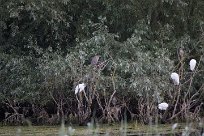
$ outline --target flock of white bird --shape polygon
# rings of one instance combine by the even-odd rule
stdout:
[[[173,80],[174,85],[179,85],[179,75],[175,72],[174,71],[171,75],[171,79]],[[195,59],[191,59],[189,64],[190,66],[190,70],[193,71],[194,71],[195,67],[196,67],[196,63],[197,63]]]
[[[179,79],[179,75],[175,72],[173,72],[170,76],[174,84],[175,85],[179,85],[180,81]],[[86,86],[86,84],[84,83],[80,83],[82,84],[78,84],[75,89],[75,94],[76,96],[78,92],[79,93],[83,91],[84,91],[84,90]],[[193,71],[195,70],[196,64],[197,63],[195,59],[191,59],[189,64],[190,66],[190,70]],[[158,107],[161,111],[162,110],[166,110],[167,109],[169,105],[165,102],[161,103],[158,105]]]
[[[179,85],[180,83],[179,75],[175,72],[173,72],[170,76],[174,84],[175,85]],[[195,59],[191,59],[189,64],[190,66],[190,70],[193,71],[195,70],[196,64],[197,63]],[[167,109],[169,105],[165,102],[161,103],[158,105],[159,106],[157,107],[161,110],[166,110]]]

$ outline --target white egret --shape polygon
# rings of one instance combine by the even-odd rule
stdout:
[[[83,82],[82,84],[78,84],[75,89],[75,94],[77,94],[79,92],[84,91],[84,90],[86,86]]]
[[[193,71],[194,71],[196,64],[196,60],[195,59],[191,59],[189,64],[190,66],[190,70]]]
[[[162,110],[166,110],[167,109],[169,105],[167,103],[163,102],[164,103],[160,103],[158,106],[159,109]]]
[[[171,75],[171,79],[173,80],[174,85],[179,85],[179,75],[177,73],[173,72]]]

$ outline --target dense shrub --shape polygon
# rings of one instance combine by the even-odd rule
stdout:
[[[70,0],[50,1],[44,0],[39,2],[35,0],[27,1],[2,0],[0,10],[1,15],[0,24],[0,103],[5,115],[3,122],[16,123],[22,123],[25,117],[36,123],[59,123],[63,117],[66,121],[73,121],[78,120],[77,116],[84,116],[78,119],[80,123],[85,123],[93,117],[95,112],[99,112],[96,118],[100,121],[118,121],[123,118],[124,113],[129,114],[131,119],[136,119],[142,122],[147,123],[161,117],[161,121],[170,121],[176,118],[186,120],[187,118],[194,119],[199,119],[199,115],[203,112],[201,107],[203,100],[204,63],[203,22],[204,12],[202,6],[204,3],[200,0],[195,2],[187,1],[160,0],[153,2],[150,0],[132,1],[128,0],[112,1],[103,1],[89,0],[85,1],[75,0]],[[181,84],[178,88],[169,82],[171,72],[178,72],[181,78]],[[83,82],[87,83],[86,84],[85,94],[78,95],[79,101],[77,101],[74,91],[76,85]],[[157,107],[157,104],[164,101],[170,104],[169,109],[164,113],[160,114]],[[193,73],[189,71],[189,61],[193,58],[197,60],[197,70]],[[99,66],[91,66],[91,58],[96,55],[100,55]],[[178,53],[179,48],[184,49],[184,55],[182,61]],[[185,99],[180,96],[186,95]],[[185,111],[185,115],[180,113]]]

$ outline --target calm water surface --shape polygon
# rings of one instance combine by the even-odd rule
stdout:
[[[98,135],[103,136],[101,135],[112,136],[125,135],[130,136],[134,136],[153,135],[168,136],[172,135],[177,136],[181,135],[186,131],[185,129],[186,125],[184,124],[179,124],[177,128],[174,130],[172,130],[172,124],[162,125],[156,125],[152,126],[144,125],[132,124],[128,124],[126,127],[119,124],[116,124],[112,125],[100,125],[96,127],[94,127],[90,126],[90,127],[86,126],[80,127],[82,126],[72,126],[72,129],[75,129],[73,135],[77,136],[81,136]],[[60,132],[62,134],[68,134],[69,126],[65,125],[65,127],[57,126],[0,126],[0,136],[59,136]],[[195,135],[200,135],[199,130],[196,126],[194,127],[193,128],[191,124],[191,128],[188,131],[189,134],[190,132],[192,136]]]

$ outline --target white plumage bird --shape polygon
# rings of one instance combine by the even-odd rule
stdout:
[[[158,106],[159,109],[162,110],[166,110],[167,109],[169,105],[167,103],[163,102],[164,103],[160,103]]]
[[[86,86],[83,82],[82,84],[78,84],[75,89],[75,94],[76,94],[84,90]]]
[[[190,69],[192,72],[195,68],[196,64],[196,60],[195,59],[191,59],[189,65],[190,65]]]
[[[174,73],[171,74],[171,78],[173,81],[174,85],[179,85],[179,75],[178,74],[174,72]]]

